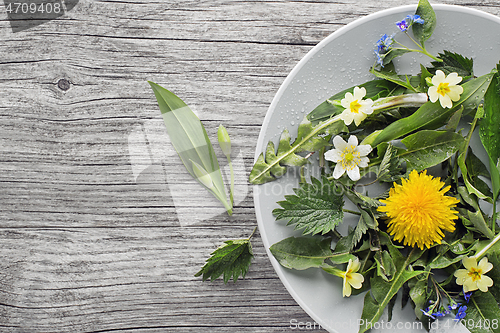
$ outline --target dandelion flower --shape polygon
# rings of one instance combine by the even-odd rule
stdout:
[[[360,263],[358,258],[354,259],[356,260],[349,259],[348,265],[346,271],[341,273],[341,277],[343,278],[343,297],[349,297],[351,294],[351,287],[356,289],[360,289],[364,280],[364,276],[357,272],[360,267]]]
[[[464,294],[478,289],[483,292],[487,292],[489,287],[493,286],[493,280],[489,277],[484,274],[490,271],[493,267],[491,263],[490,264],[485,256],[478,264],[474,257],[470,257],[462,259],[462,263],[465,269],[460,269],[455,272],[454,275],[457,278],[455,282],[459,285],[463,285]]]
[[[359,167],[368,167],[369,158],[365,157],[371,152],[372,148],[370,145],[358,145],[358,140],[356,136],[350,136],[347,143],[338,135],[334,137],[333,142],[335,148],[330,150],[325,153],[325,159],[337,163],[333,172],[333,177],[336,179],[340,178],[346,171],[351,180],[356,181],[360,179],[360,174]]]
[[[373,102],[371,99],[367,99],[363,100],[366,94],[366,89],[364,88],[355,87],[353,93],[348,92],[345,94],[345,98],[341,100],[341,105],[346,109],[341,113],[340,117],[345,123],[346,125],[350,125],[354,121],[357,127],[369,114],[373,113],[373,107],[372,109]]]
[[[431,81],[433,85],[429,87],[428,92],[429,98],[432,103],[436,102],[439,98],[440,105],[444,108],[452,108],[452,101],[458,101],[460,98],[460,96],[463,92],[463,87],[457,84],[462,81],[462,77],[458,76],[458,74],[454,72],[446,76],[442,70],[437,70],[435,75],[432,77]]]
[[[394,183],[394,187],[390,189],[388,198],[384,200],[379,200],[386,205],[378,207],[378,211],[386,213],[388,220],[388,232],[393,236],[396,241],[404,241],[404,245],[417,246],[421,249],[425,247],[429,248],[436,243],[440,244],[444,235],[443,231],[447,231],[451,232],[455,230],[455,224],[453,220],[457,219],[457,212],[452,209],[459,202],[456,198],[444,195],[450,188],[450,186],[443,188],[444,184],[439,178],[433,178],[424,171],[420,174],[414,169],[410,174],[408,179],[402,179],[402,185]]]

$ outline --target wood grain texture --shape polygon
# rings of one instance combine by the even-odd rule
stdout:
[[[247,237],[256,224],[251,188],[246,181],[251,167],[260,126],[274,95],[289,72],[312,47],[333,32],[358,18],[385,8],[416,3],[416,0],[272,1],[201,0],[157,1],[84,1],[61,18],[21,32],[12,33],[4,7],[0,11],[0,195],[0,332],[291,332],[290,320],[313,322],[289,295],[272,269],[258,234],[254,238],[255,260],[245,280],[225,285],[220,281],[203,283],[193,276],[211,252],[227,238]],[[146,80],[159,83],[177,94],[197,112],[213,139],[220,122],[225,125],[232,137],[238,162],[236,177],[240,193],[234,215],[229,217],[187,177],[169,145],[154,97]],[[470,0],[449,0],[432,2],[462,5],[500,15],[500,7],[496,1]]]

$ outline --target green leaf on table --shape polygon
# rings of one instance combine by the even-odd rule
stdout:
[[[203,275],[203,282],[209,278],[212,282],[223,274],[224,283],[226,283],[232,278],[235,283],[240,276],[244,278],[251,263],[253,256],[252,246],[249,239],[240,239],[238,240],[229,240],[223,245],[217,249],[212,253],[210,258],[206,260],[206,264],[202,267],[200,271],[195,274],[196,277]]]
[[[395,272],[390,282],[388,282],[379,276],[372,277],[370,281],[371,287],[371,293],[367,293],[364,299],[364,305],[361,317],[362,324],[357,332],[361,333],[371,329],[375,323],[379,320],[385,308],[396,294],[402,288],[403,284],[412,278],[424,273],[424,271],[412,271],[407,269],[411,256],[405,258],[397,248],[392,243],[388,235],[380,231],[380,243],[387,246],[395,268]]]
[[[435,75],[436,70],[441,70],[447,75],[453,72],[455,72],[464,79],[464,80],[473,76],[473,58],[467,58],[459,54],[444,50],[444,53],[439,53],[438,58],[444,61],[441,62],[437,61],[430,62],[434,66],[428,69]]]
[[[323,239],[319,237],[289,237],[271,246],[270,251],[281,265],[286,268],[299,270],[303,270],[309,268],[317,268],[323,265],[325,260],[329,259],[338,264],[348,262],[350,258],[354,260],[354,256],[347,253],[332,253],[331,246],[331,238],[327,238]]]
[[[392,140],[397,139],[414,131],[420,129],[436,129],[446,124],[449,118],[463,105],[465,110],[469,110],[477,105],[477,104],[483,97],[486,90],[490,84],[493,73],[490,73],[468,81],[461,85],[465,91],[460,95],[460,100],[454,103],[452,108],[442,108],[439,102],[433,103],[429,101],[423,105],[411,115],[396,121],[387,126],[372,142],[372,146],[376,146],[383,142],[388,142]]]
[[[407,148],[407,150],[402,152],[399,156],[405,159],[407,163],[407,169],[410,171],[414,169],[420,172],[423,170],[436,165],[446,160],[452,156],[463,147],[465,141],[463,137],[455,132],[442,131],[422,130],[403,139],[402,142]]]
[[[273,209],[273,213],[277,220],[284,219],[288,220],[287,225],[295,224],[295,229],[304,229],[302,234],[326,234],[335,228],[343,219],[343,194],[336,186],[334,182],[328,180],[324,175],[321,181],[311,176],[311,183],[302,183],[299,188],[294,189],[295,195],[286,195],[284,201],[277,202],[282,208]]]
[[[354,86],[337,93],[319,105],[306,116],[313,124],[317,124],[319,121],[323,121],[341,113],[344,109],[343,107],[331,101],[339,101],[344,98],[347,92],[353,93],[355,86]],[[365,98],[369,98],[373,100],[376,100],[380,98],[389,96],[390,92],[395,88],[395,85],[389,81],[376,79],[378,80],[369,81],[357,86],[361,88],[363,86],[366,90],[366,94]]]
[[[424,20],[424,24],[412,24],[412,30],[413,34],[416,40],[420,42],[423,47],[425,41],[431,37],[435,28],[437,23],[436,16],[435,12],[430,4],[427,0],[420,0],[418,4],[417,9],[415,14],[420,16]]]
[[[496,73],[484,97],[484,108],[485,114],[480,123],[479,134],[481,141],[489,157],[490,170],[493,190],[493,194],[495,202],[500,192],[500,137],[500,86],[499,82],[500,78],[500,74]],[[500,63],[497,67],[497,70],[500,70]]]
[[[307,163],[308,160],[296,154],[305,151],[314,152],[330,145],[329,141],[332,135],[338,134],[346,129],[344,122],[339,119],[331,119],[313,126],[305,116],[298,128],[298,137],[291,144],[291,137],[287,129],[282,132],[279,143],[277,152],[275,152],[275,147],[272,141],[268,143],[265,154],[260,154],[251,171],[249,177],[249,182],[253,184],[261,184],[272,181],[286,173],[286,166],[301,166]]]
[[[463,322],[471,333],[500,333],[500,325],[498,325],[498,321],[500,317],[500,309],[496,300],[490,292],[475,292],[467,305],[466,317]],[[490,323],[488,324],[480,324],[478,323]],[[469,323],[474,323],[471,325],[467,324]],[[494,325],[495,321],[497,325]]]
[[[230,215],[232,212],[232,208],[227,200],[225,189],[221,172],[216,155],[203,125],[200,120],[192,111],[189,106],[173,93],[155,83],[148,81],[155,94],[171,142],[178,154],[188,172],[205,187],[223,204]],[[209,174],[214,186],[209,188],[199,181],[198,176],[193,169],[193,165],[198,166]]]

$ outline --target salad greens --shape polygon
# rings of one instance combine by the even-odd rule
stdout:
[[[497,300],[500,295],[500,250],[497,207],[500,187],[500,64],[483,76],[474,76],[472,59],[448,49],[434,56],[425,47],[425,43],[439,27],[434,10],[427,0],[420,0],[415,15],[408,15],[396,24],[399,33],[405,34],[415,46],[409,47],[398,42],[397,34],[383,35],[376,44],[374,65],[369,69],[376,79],[337,93],[311,111],[300,124],[295,136],[286,129],[282,132],[277,148],[271,140],[257,159],[249,176],[250,184],[264,184],[283,176],[289,168],[304,169],[313,153],[318,153],[320,178],[307,179],[302,171],[300,182],[293,195],[286,195],[273,212],[276,220],[284,220],[305,235],[287,238],[271,246],[270,251],[282,266],[293,270],[318,269],[343,279],[342,296],[347,297],[366,291],[359,332],[367,331],[379,321],[386,308],[391,318],[397,292],[403,290],[403,304],[412,304],[416,317],[429,329],[434,321],[449,315],[473,332],[499,332],[500,311]],[[419,52],[432,58],[430,67],[419,65],[420,73],[416,75],[401,75],[392,60],[409,52]],[[377,197],[370,197],[356,190],[372,183],[385,183],[391,188]],[[345,234],[340,234],[337,229],[345,214],[356,214],[360,220]],[[470,147],[472,136],[479,136],[488,158],[486,166]],[[344,208],[345,200],[352,202],[357,209],[353,211]],[[470,123],[470,128],[462,129],[464,121]]]

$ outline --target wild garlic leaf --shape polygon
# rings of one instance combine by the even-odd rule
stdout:
[[[331,246],[331,238],[313,237],[294,237],[292,236],[272,245],[270,251],[282,266],[291,269],[302,270],[313,267],[318,268],[322,266],[325,262],[328,259],[337,264],[345,263],[356,257],[348,253],[332,253]]]
[[[436,61],[431,62],[432,66],[434,66],[428,69],[431,73],[435,74],[436,70],[441,70],[447,75],[455,71],[457,74],[465,79],[473,76],[473,59],[465,57],[459,54],[444,50],[444,53],[439,53],[438,56],[439,59],[444,60],[442,62]]]
[[[467,313],[466,318],[467,322],[476,323],[498,323],[498,319],[500,318],[500,309],[494,296],[489,292],[475,292],[467,305]],[[467,327],[471,333],[499,333],[500,329],[498,325],[486,325],[482,326],[475,324],[477,325],[467,325]]]
[[[412,24],[412,30],[413,34],[416,40],[420,42],[422,46],[424,46],[424,42],[431,37],[435,28],[437,23],[436,15],[433,9],[428,0],[420,0],[418,4],[417,9],[415,14],[420,16],[424,20],[424,24]]]
[[[272,213],[279,220],[283,219],[288,220],[287,225],[295,225],[295,230],[303,229],[303,234],[325,234],[334,229],[343,219],[343,193],[337,189],[336,185],[323,176],[322,182],[311,176],[311,183],[302,183],[299,188],[294,189],[295,195],[285,195],[285,201],[279,201],[278,203],[282,208],[274,209]]]
[[[286,129],[282,132],[277,152],[276,153],[274,144],[271,140],[268,144],[265,154],[261,154],[254,165],[250,173],[249,182],[253,184],[261,184],[277,179],[287,172],[285,166],[301,166],[309,162],[305,159],[296,153],[305,151],[314,152],[330,145],[329,141],[332,135],[338,134],[346,129],[344,122],[337,117],[318,124],[313,127],[311,123],[305,116],[298,128],[298,138],[291,143],[291,138],[289,133]]]
[[[212,253],[210,258],[206,260],[206,264],[202,267],[200,271],[195,274],[195,277],[203,275],[203,282],[209,278],[212,281],[223,275],[223,280],[225,284],[232,278],[235,283],[240,276],[244,278],[247,273],[253,257],[253,250],[249,239],[240,239],[236,240],[230,240],[223,242],[226,243]]]
[[[407,148],[407,150],[401,153],[399,156],[406,160],[408,172],[414,170],[420,171],[436,165],[446,160],[452,156],[464,146],[465,140],[460,134],[447,131],[442,131],[422,130],[403,139],[402,142]]]
[[[497,71],[486,93],[484,99],[484,109],[485,113],[484,117],[481,121],[479,131],[479,135],[482,143],[489,157],[490,170],[493,190],[494,199],[496,199],[500,192],[500,138],[500,112],[498,112],[498,105],[500,105],[500,75]],[[497,67],[497,70],[500,70],[500,63]]]

